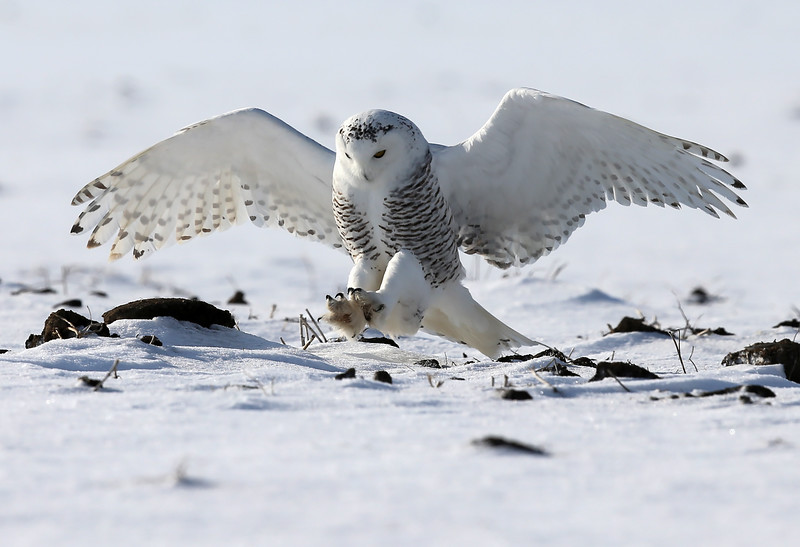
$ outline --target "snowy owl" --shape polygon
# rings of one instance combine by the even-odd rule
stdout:
[[[549,93],[523,88],[509,91],[485,125],[465,142],[449,147],[428,143],[419,128],[404,116],[383,110],[370,110],[347,119],[335,135],[335,152],[311,140],[280,120],[259,109],[242,109],[192,125],[137,155],[80,189],[71,204],[88,203],[71,230],[77,234],[93,226],[87,247],[94,248],[114,238],[109,258],[116,259],[131,250],[136,259],[173,241],[181,242],[248,221],[260,226],[281,226],[289,232],[347,250],[354,263],[347,280],[348,293],[326,298],[325,319],[351,338],[370,326],[390,336],[412,335],[421,329],[464,343],[492,358],[507,349],[536,343],[504,324],[479,305],[461,283],[465,275],[458,253],[478,254],[500,269],[532,262],[564,243],[589,213],[603,209],[608,199],[628,204],[697,208],[718,218],[717,210],[736,218],[723,200],[747,206],[733,190],[745,185],[710,160],[725,162],[726,158],[705,146],[664,135],[632,122]]]

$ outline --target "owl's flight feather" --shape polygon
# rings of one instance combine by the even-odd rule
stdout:
[[[717,211],[734,216],[723,200],[747,206],[732,188],[743,189],[745,185],[710,160],[727,161],[721,154],[698,144],[666,136],[629,121],[557,96],[525,88],[509,91],[487,123],[467,141],[452,147],[432,145],[433,170],[458,226],[460,247],[467,253],[477,253],[499,267],[531,262],[562,244],[583,222],[586,215],[604,208],[608,199],[627,205],[689,206],[718,217]],[[93,227],[88,246],[96,247],[114,238],[110,256],[113,260],[132,250],[136,259],[174,240],[183,241],[250,220],[258,225],[278,226],[341,248],[331,205],[331,179],[335,154],[268,113],[247,108],[195,124],[141,153],[82,188],[71,203],[88,204],[71,230],[80,234]]]

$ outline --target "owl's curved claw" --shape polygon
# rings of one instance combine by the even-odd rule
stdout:
[[[353,338],[359,334],[366,328],[367,324],[362,308],[353,298],[345,298],[344,294],[340,292],[334,298],[326,294],[326,306],[328,311],[321,318],[339,330],[349,338]]]
[[[351,299],[360,307],[367,322],[370,323],[374,320],[375,316],[385,309],[385,305],[380,299],[377,293],[365,291],[359,288],[357,288],[352,291]]]

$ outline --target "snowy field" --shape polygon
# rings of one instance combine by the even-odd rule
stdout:
[[[796,2],[525,2],[301,2],[273,7],[269,2],[42,1],[0,0],[0,350],[0,444],[0,535],[3,545],[532,545],[795,544],[800,445],[800,391],[777,366],[720,366],[723,356],[755,342],[797,338],[798,328],[772,326],[798,316],[800,277],[797,156],[800,149],[800,5]],[[661,131],[707,145],[731,157],[730,170],[748,186],[738,220],[717,220],[695,211],[611,207],[591,217],[564,247],[530,267],[503,273],[468,257],[469,286],[477,300],[514,328],[573,357],[634,362],[661,378],[588,381],[594,370],[573,366],[580,377],[564,377],[532,372],[552,359],[495,364],[471,349],[424,334],[399,340],[400,347],[315,342],[302,351],[297,317],[323,314],[324,295],[344,289],[350,262],[344,254],[282,233],[245,226],[157,253],[145,261],[106,262],[107,248],[91,251],[68,231],[79,211],[68,203],[82,185],[185,125],[235,108],[260,106],[328,147],[341,120],[368,108],[388,108],[414,119],[430,141],[454,145],[482,126],[508,88],[534,86],[625,117]],[[194,296],[233,311],[240,329],[204,328],[167,318],[113,322],[118,338],[59,339],[26,351],[24,342],[65,299],[81,299],[74,311],[95,318],[120,303],[152,296]],[[683,312],[694,327],[725,328],[732,336],[690,335],[681,344],[685,375],[672,339],[654,333],[604,334],[624,316],[642,316],[665,327],[685,327]],[[486,436],[500,436],[543,449],[539,456],[475,445]],[[776,397],[728,395],[685,397],[740,384],[765,385]],[[95,392],[78,377],[102,378],[117,358],[119,374]],[[688,298],[698,285],[719,298],[701,306]],[[504,382],[533,396],[531,400],[502,399]],[[432,357],[449,367],[430,370],[414,363]],[[248,305],[225,304],[237,289],[244,292]],[[155,334],[164,346],[144,345],[137,336]],[[372,380],[377,370],[390,372],[392,385]],[[335,380],[334,375],[354,366],[356,379]]]

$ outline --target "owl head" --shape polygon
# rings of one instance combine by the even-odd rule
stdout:
[[[382,185],[394,186],[405,182],[416,172],[429,156],[429,144],[414,123],[400,115],[386,110],[372,110],[352,116],[343,123],[336,135],[336,161],[334,171],[334,178],[343,177],[352,183],[371,186]]]

